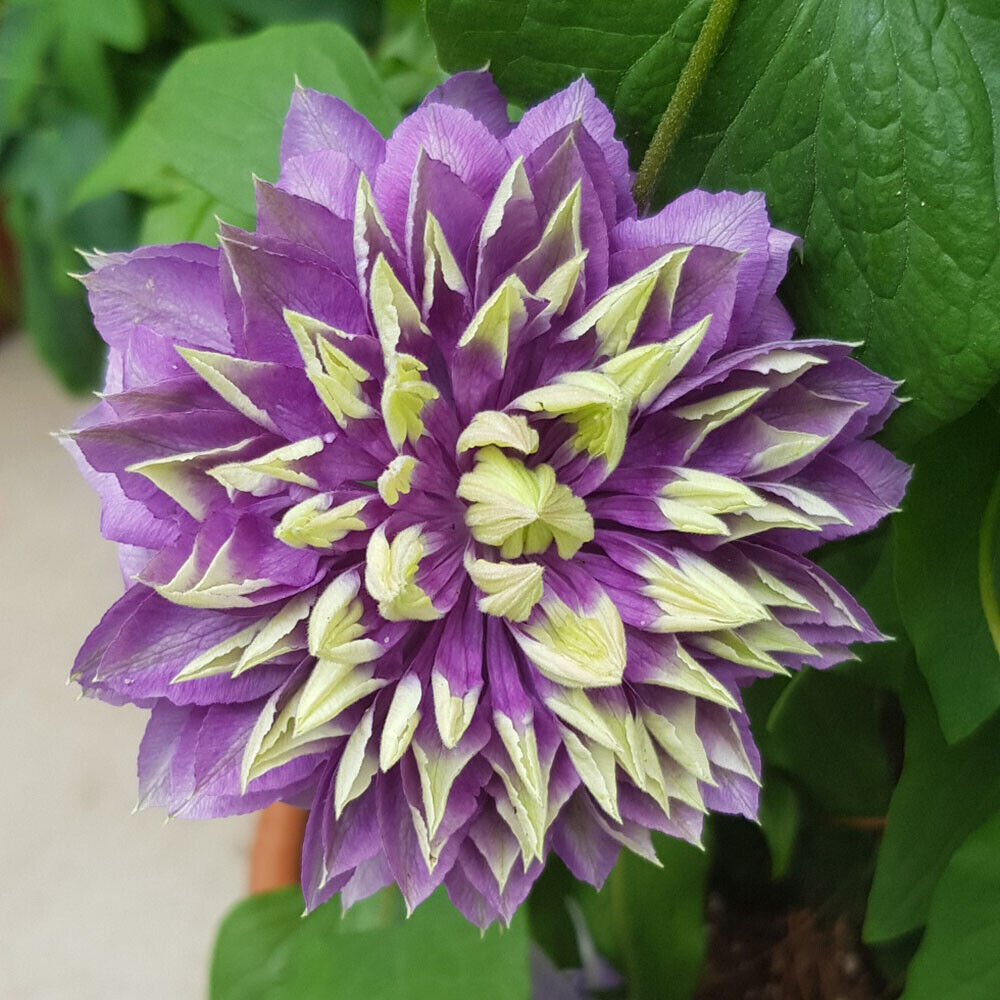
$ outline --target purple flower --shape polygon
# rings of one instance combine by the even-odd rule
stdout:
[[[697,841],[707,810],[755,815],[760,771],[739,691],[757,677],[845,660],[851,643],[882,638],[863,609],[803,554],[822,542],[868,530],[901,500],[908,469],[870,439],[896,406],[893,383],[850,359],[850,344],[792,338],[792,323],[775,294],[795,238],[770,226],[762,195],[692,191],[649,219],[636,219],[627,160],[610,115],[583,79],[509,123],[504,100],[486,73],[452,77],[386,139],[339,99],[297,88],[285,124],[278,184],[257,183],[257,232],[221,226],[219,250],[187,244],[88,257],[87,286],[96,324],[110,348],[106,393],[69,440],[103,502],[102,532],[118,544],[130,587],[85,642],[73,675],[91,695],[152,709],[139,757],[141,801],[192,818],[249,811],[279,799],[311,807],[303,858],[303,888],[310,907],[339,892],[347,905],[395,881],[412,908],[443,882],[456,906],[478,925],[510,919],[553,850],[579,878],[600,885],[623,845],[654,861],[650,829]]]

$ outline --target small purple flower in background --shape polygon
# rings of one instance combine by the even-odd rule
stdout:
[[[85,642],[73,674],[90,695],[152,708],[139,759],[140,801],[191,818],[245,812],[281,799],[312,808],[303,851],[303,889],[310,908],[339,892],[346,906],[395,881],[412,908],[443,882],[454,904],[479,926],[511,918],[553,850],[578,878],[600,885],[623,845],[653,861],[651,829],[697,842],[708,810],[756,815],[760,766],[739,694],[754,678],[848,659],[850,643],[882,638],[863,609],[803,554],[823,542],[868,530],[900,501],[909,470],[869,438],[895,408],[894,384],[849,358],[850,344],[792,338],[792,323],[775,295],[795,239],[770,226],[762,195],[692,191],[651,218],[637,220],[625,149],[614,137],[614,120],[583,79],[509,123],[504,100],[486,73],[453,76],[386,139],[339,99],[297,88],[285,123],[278,184],[257,183],[257,232],[221,226],[219,250],[187,244],[88,257],[87,286],[97,327],[110,347],[106,393],[69,440],[103,502],[102,532],[118,543],[130,587]]]

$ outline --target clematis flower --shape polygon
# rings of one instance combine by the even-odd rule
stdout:
[[[849,344],[798,338],[776,294],[795,238],[771,226],[761,194],[690,192],[650,218],[637,219],[625,149],[614,137],[614,120],[584,79],[528,111],[515,126],[488,74],[453,76],[386,139],[337,98],[297,87],[284,127],[278,183],[257,182],[257,232],[220,225],[218,249],[186,244],[88,256],[87,288],[97,327],[110,347],[106,392],[68,441],[103,501],[102,532],[118,544],[129,588],[84,643],[72,674],[89,695],[152,709],[139,757],[140,802],[193,818],[246,812],[280,799],[311,808],[303,852],[303,889],[310,908],[340,892],[345,906],[395,882],[412,908],[443,882],[455,905],[479,926],[509,920],[554,851],[578,878],[600,885],[623,846],[655,862],[651,829],[698,842],[706,812],[756,814],[760,766],[739,693],[756,678],[844,661],[852,643],[881,639],[867,614],[805,554],[821,543],[869,529],[901,500],[908,469],[870,439],[895,407],[894,384],[851,359]]]

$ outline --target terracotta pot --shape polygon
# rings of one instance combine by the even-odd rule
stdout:
[[[277,803],[263,810],[258,816],[254,841],[251,854],[249,880],[250,893],[264,892],[298,883],[300,878],[300,862],[302,845],[308,812],[282,803]]]

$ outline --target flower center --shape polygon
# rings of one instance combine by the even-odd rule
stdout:
[[[581,498],[576,496],[569,487],[557,481],[554,469],[549,465],[542,463],[529,468],[518,458],[509,456],[493,444],[477,449],[474,469],[462,476],[456,493],[468,503],[464,519],[475,540],[498,548],[503,559],[544,552],[554,541],[561,559],[571,559],[582,545],[594,538],[593,520]]]

